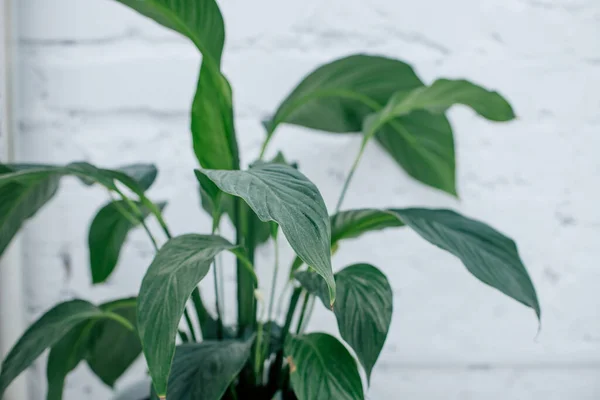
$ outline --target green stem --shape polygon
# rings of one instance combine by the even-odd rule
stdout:
[[[178,330],[178,333],[183,343],[188,343],[190,341],[188,336],[184,331],[180,330]]]
[[[303,323],[298,325],[298,327],[299,331],[296,333],[303,333],[306,329],[311,318],[313,313],[316,300],[316,296],[311,295],[305,316],[303,320]]]
[[[262,346],[263,332],[263,323],[259,320],[257,328],[257,333],[255,345],[254,370],[255,371],[256,385],[262,385],[262,370],[261,365],[263,364],[262,357],[263,351],[262,353],[263,344]]]
[[[190,332],[190,335],[192,339],[194,342],[198,342],[196,334],[194,328],[193,323],[190,316],[189,312],[186,307],[184,310],[184,316]]]
[[[283,349],[277,352],[275,360],[271,366],[269,381],[269,388],[273,393],[280,387],[283,362]],[[292,323],[298,302],[303,289],[300,286],[294,289],[291,297],[286,318],[282,332],[282,342],[284,343]]]
[[[200,292],[197,286],[192,293],[192,302],[195,308],[203,338],[207,338],[211,333],[207,325],[207,321],[211,318],[203,304]]]
[[[260,161],[262,161],[269,143],[271,139],[274,132],[272,131],[267,131],[267,134],[265,140],[262,145],[261,148],[258,159]]]
[[[341,192],[335,209],[335,213],[338,213],[340,210],[351,181],[358,166],[366,147],[368,140],[368,135],[363,140],[359,151],[355,159],[351,168],[345,181]]]
[[[300,334],[302,326],[304,322],[304,320],[308,305],[310,297],[311,297],[309,293],[305,291],[304,296],[303,304],[302,306],[299,318],[297,325],[296,334]]]
[[[278,273],[279,267],[279,255],[278,240],[275,236],[274,243],[274,259],[275,257],[274,266],[274,270],[272,280],[270,297],[267,314],[268,326],[265,342],[263,347],[258,349],[261,355],[261,359],[263,363],[268,354],[270,345],[272,328],[273,318],[273,310],[275,297],[275,293]]]
[[[213,265],[213,278],[214,282],[215,300],[215,304],[217,316],[217,338],[222,341],[223,338],[223,323],[220,305],[219,285],[218,282],[217,270],[218,268],[217,259],[215,258]]]
[[[274,264],[274,268],[272,280],[270,298],[268,308],[267,320],[272,320],[273,316],[272,313],[274,305],[276,287],[279,268],[279,255],[278,240],[279,239],[275,238],[274,243],[274,257],[275,259]]]

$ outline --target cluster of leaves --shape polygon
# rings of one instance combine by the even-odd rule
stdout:
[[[458,257],[474,277],[540,313],[536,292],[513,241],[487,225],[449,210],[410,208],[340,210],[347,189],[367,143],[374,139],[413,179],[456,196],[454,137],[445,113],[452,105],[463,104],[490,121],[507,121],[515,118],[511,106],[498,94],[466,81],[441,79],[425,86],[410,66],[398,60],[368,55],[353,55],[327,64],[307,75],[265,123],[266,137],[259,159],[246,170],[241,170],[234,126],[231,88],[220,67],[225,35],[222,17],[215,0],[116,0],[191,39],[203,56],[191,120],[193,149],[201,167],[195,171],[203,207],[213,218],[212,233],[172,236],[161,212],[166,203],[154,203],[145,195],[158,173],[153,165],[136,165],[110,170],[79,162],[63,166],[29,165],[0,165],[0,255],[26,220],[32,217],[57,191],[63,176],[75,176],[88,185],[102,185],[116,198],[99,210],[90,226],[89,245],[91,274],[94,285],[105,281],[117,266],[120,250],[130,230],[142,225],[158,251],[144,278],[137,298],[123,299],[96,306],[80,299],[58,304],[33,324],[16,344],[3,363],[0,375],[0,398],[11,382],[48,348],[48,399],[61,399],[65,376],[83,360],[107,384],[112,386],[142,351],[152,378],[155,396],[172,399],[271,399],[279,393],[284,398],[306,400],[326,398],[364,400],[364,390],[356,359],[339,339],[325,333],[304,333],[316,298],[335,314],[341,338],[353,351],[369,380],[387,336],[393,310],[393,292],[386,276],[375,266],[365,263],[351,265],[334,274],[331,259],[340,242],[382,229],[408,227],[432,244]],[[343,188],[335,213],[330,216],[318,188],[280,154],[269,162],[262,161],[268,145],[280,124],[291,124],[333,133],[362,133],[363,143]],[[279,228],[297,256],[289,270],[292,291],[284,320],[273,312],[275,285],[271,290],[268,306],[257,303],[256,290],[261,287],[254,272],[255,248],[266,243],[273,245],[276,253]],[[224,326],[216,257],[225,250],[237,256],[237,325]],[[207,311],[197,285],[212,269],[216,288],[216,316]],[[216,234],[223,216],[230,218],[237,231],[233,241]],[[157,219],[167,241],[161,247],[144,220],[150,216]],[[273,283],[279,270],[279,259],[275,257]]]

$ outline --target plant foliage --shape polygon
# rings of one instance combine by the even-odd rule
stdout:
[[[406,208],[340,210],[367,143],[374,139],[407,174],[424,184],[456,196],[454,133],[445,114],[453,105],[465,105],[487,120],[500,122],[514,119],[512,107],[500,94],[465,80],[440,79],[427,86],[409,65],[396,59],[366,54],[350,55],[322,66],[305,76],[265,123],[266,135],[260,156],[248,169],[241,169],[234,125],[232,90],[220,67],[226,33],[222,16],[215,0],[116,0],[123,5],[190,39],[203,56],[191,111],[191,143],[199,165],[195,172],[201,205],[214,221],[206,232],[173,236],[162,213],[165,203],[151,201],[147,194],[157,175],[157,167],[141,163],[108,170],[82,162],[63,165],[0,165],[0,256],[23,225],[51,201],[64,177],[74,176],[84,184],[104,186],[112,198],[93,218],[88,234],[90,276],[94,285],[104,283],[115,270],[129,231],[143,227],[157,252],[145,275],[137,298],[120,299],[96,306],[84,300],[69,300],[50,309],[28,329],[2,363],[0,374],[0,399],[11,382],[48,348],[48,399],[61,399],[66,376],[82,361],[107,385],[112,386],[142,352],[153,383],[153,396],[175,400],[264,399],[336,399],[359,400],[366,398],[360,370],[369,382],[390,330],[394,303],[392,285],[378,267],[365,263],[350,265],[334,274],[331,259],[342,241],[391,228],[411,229],[423,239],[457,257],[474,277],[530,308],[540,317],[541,311],[535,289],[513,241],[490,226],[450,210]],[[271,139],[285,123],[327,132],[362,135],[362,144],[340,194],[336,210],[330,214],[317,186],[279,153],[272,161],[263,160]],[[296,255],[287,274],[292,288],[285,316],[275,313],[276,285],[270,289],[268,302],[260,294],[268,291],[255,275],[255,250],[260,245],[273,246],[277,257],[272,270],[274,283],[279,272],[278,239],[279,228]],[[223,292],[217,260],[221,252],[231,252],[236,256],[237,324],[224,326]],[[316,298],[335,314],[341,339],[319,332],[305,333]],[[208,310],[197,286],[213,269],[216,314]],[[228,239],[217,234],[224,214],[232,221],[236,235]],[[164,234],[161,241],[145,221],[153,217]]]

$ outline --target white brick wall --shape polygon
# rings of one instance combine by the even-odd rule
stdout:
[[[376,145],[370,146],[353,183],[345,207],[418,205],[451,207],[488,222],[515,238],[540,294],[544,324],[539,335],[533,313],[474,280],[455,259],[425,243],[407,230],[394,230],[345,244],[333,262],[337,268],[358,261],[370,261],[388,273],[395,291],[395,312],[392,328],[369,393],[369,399],[545,399],[600,399],[600,270],[597,241],[600,236],[599,177],[600,2],[596,0],[459,0],[455,1],[323,0],[222,0],[228,32],[224,68],[234,88],[238,136],[245,163],[256,155],[263,136],[259,119],[270,112],[303,75],[324,61],[354,52],[371,52],[396,57],[412,63],[427,82],[439,76],[464,77],[501,90],[514,104],[519,120],[502,126],[485,123],[463,108],[450,111],[456,134],[460,203],[411,181]],[[137,161],[156,161],[161,171],[151,196],[170,201],[165,215],[174,232],[209,231],[209,221],[198,208],[188,127],[188,113],[200,59],[190,43],[108,0],[19,0],[20,108],[19,157],[24,161],[63,163],[76,159],[111,166]],[[106,200],[102,191],[66,181],[58,198],[29,224],[24,240],[29,318],[33,320],[54,303],[73,296],[102,300],[135,293],[153,251],[142,232],[133,233],[117,272],[106,286],[91,288],[87,264],[86,229],[95,209]],[[332,208],[359,144],[359,138],[333,136],[287,127],[280,129],[271,149],[282,148],[319,187]],[[81,367],[68,380],[67,399],[106,399],[110,392]],[[44,363],[38,363],[33,399],[44,398]],[[320,308],[311,327],[315,329],[333,328],[333,319]],[[143,373],[141,362],[120,384],[133,381]],[[258,268],[267,283],[270,262]],[[272,249],[261,249],[260,260],[270,260]]]

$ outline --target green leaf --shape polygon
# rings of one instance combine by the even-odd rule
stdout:
[[[50,200],[58,190],[59,184],[59,177],[55,176],[40,177],[22,183],[13,181],[6,180],[2,181],[2,178],[14,174],[5,170],[5,174],[0,175],[0,256],[4,252],[25,221],[30,218]]]
[[[496,92],[492,92],[465,80],[455,80],[439,79],[430,86],[417,88],[409,92],[403,91],[396,93],[382,110],[366,118],[363,129],[366,140],[374,136],[401,166],[413,177],[428,185],[456,195],[454,142],[451,126],[443,114],[447,109],[456,104],[468,105],[481,116],[493,121],[508,121],[514,119],[514,113],[509,103]]]
[[[73,176],[77,177],[88,186],[96,183],[112,190],[116,189],[115,180],[119,181],[137,194],[143,194],[144,191],[138,182],[134,178],[119,170],[102,169],[85,162],[76,162],[63,166],[33,165],[29,165],[25,168],[17,168],[15,172],[0,174],[0,187],[10,183],[19,183],[25,185],[37,182],[44,179],[57,178],[63,176]]]
[[[331,267],[330,240],[331,234],[330,223],[325,204],[316,186],[297,170],[289,166],[278,164],[260,164],[246,171],[202,170],[200,171],[214,182],[219,188],[227,193],[243,198],[263,222],[274,221],[278,223],[294,251],[304,262],[314,268],[325,280],[329,287],[331,305],[335,300],[335,284]]]
[[[164,26],[174,30],[189,38],[196,46],[203,56],[196,94],[193,101],[191,124],[194,151],[199,162],[204,168],[225,169],[239,169],[239,159],[233,121],[232,98],[231,89],[227,80],[220,71],[221,58],[225,39],[225,30],[222,16],[215,0],[116,0]]]
[[[332,241],[332,246],[341,240],[354,238],[358,237],[367,232],[377,231],[392,227],[400,227],[404,225],[397,217],[385,210],[371,209],[355,209],[353,210],[341,211],[331,217]]]
[[[225,36],[223,22],[218,6],[214,0],[116,0],[119,2],[135,10],[139,13],[170,29],[174,30],[187,37],[192,41],[205,57],[209,58],[218,63],[220,62]]]
[[[442,114],[453,105],[460,104],[470,107],[481,116],[491,121],[509,121],[516,118],[511,106],[499,93],[487,90],[466,80],[458,80],[438,79],[430,86],[418,88],[410,92],[400,92],[394,95],[383,110],[378,113],[378,119],[390,120],[396,117],[407,115],[416,110],[425,110],[433,113]]]
[[[464,217],[457,213],[449,210],[437,210],[412,208],[392,210],[402,221],[429,242],[457,256],[474,276],[483,282],[497,289],[508,296],[533,309],[540,319],[541,311],[535,289],[526,269],[521,260],[515,242],[484,223]]]
[[[47,381],[48,385],[47,396],[47,400],[62,400],[65,380],[67,376],[79,363],[83,358],[87,349],[87,334],[89,322],[83,322],[74,328],[51,348],[48,359],[47,366]]]
[[[127,201],[120,200],[109,203],[99,210],[91,224],[88,237],[90,264],[93,284],[97,284],[105,282],[114,270],[117,264],[120,252],[130,230],[141,224],[141,221],[132,220],[122,213],[125,212],[133,214]],[[140,203],[135,203],[140,211],[142,219],[145,219],[151,212]],[[167,203],[162,203],[157,206],[162,210]]]
[[[324,333],[312,333],[307,335],[291,336],[286,340],[285,351],[290,367],[290,376],[292,387],[299,400],[329,399],[342,400],[363,400],[364,396],[362,384],[355,360],[346,349],[336,338]]]
[[[384,106],[393,94],[399,91],[409,91],[423,84],[409,65],[400,61],[383,57],[360,54],[336,60],[317,69],[304,78],[301,82],[281,104],[271,120],[266,125],[270,136],[279,124],[287,123],[330,132],[360,132],[362,128],[363,118]]]
[[[332,254],[337,250],[339,241],[358,237],[365,233],[369,232],[382,230],[391,227],[400,227],[404,225],[397,217],[385,210],[371,209],[356,209],[338,212],[330,218],[331,222],[331,242]],[[294,260],[290,270],[290,279],[293,279],[296,271],[302,267],[303,261],[297,257]]]
[[[252,346],[254,342],[254,336],[245,341],[230,340],[220,341],[206,341],[181,345],[177,347],[168,388],[167,399],[172,400],[220,400],[229,386],[235,379],[250,357]]]
[[[390,326],[393,309],[393,293],[390,285],[385,275],[374,266],[367,264],[356,264],[348,267],[335,274],[338,300],[333,310],[335,314],[341,336],[354,350],[365,369],[368,380],[385,342]],[[315,279],[312,272],[305,271],[296,273],[296,278],[308,291],[326,301],[326,289],[319,279]]]
[[[87,363],[91,369],[106,385],[113,387],[115,383],[140,355],[142,351],[140,339],[136,331],[132,331],[126,328],[121,324],[113,320],[105,319],[94,323],[89,335],[86,358]],[[103,310],[112,312],[122,317],[135,326],[137,322],[136,315],[136,298],[128,298],[107,303],[100,306]]]
[[[171,239],[160,249],[149,268],[143,280],[138,299],[138,328],[144,352],[156,391],[161,396],[165,395],[167,388],[167,382],[175,349],[175,339],[178,325],[187,301],[193,290],[208,272],[215,256],[224,250],[233,250],[235,246],[220,236],[187,234]]]
[[[450,123],[444,115],[431,114],[425,111],[416,111],[408,115],[397,118],[380,128],[376,133],[375,138],[397,163],[401,167],[413,178],[427,185],[444,191],[456,197],[456,172],[455,149],[453,133]]]
[[[80,179],[85,185],[99,184],[113,191],[117,190],[116,181],[120,182],[140,197],[141,202],[155,214],[161,224],[165,224],[160,215],[159,209],[145,197],[144,189],[137,180],[119,170],[102,169],[84,162],[79,162],[61,166],[35,165],[20,165],[12,172],[0,174],[0,190],[8,194],[0,198],[0,229],[4,231],[0,236],[0,245],[8,243],[19,227],[24,215],[29,216],[43,205],[43,201],[47,201],[56,190],[60,176],[74,176]],[[26,199],[30,193],[34,193],[36,201],[29,199],[31,203],[27,203],[21,207],[18,201],[22,198]],[[34,190],[35,185],[40,185],[41,192]],[[17,183],[29,189],[18,186],[13,186]],[[8,218],[7,222],[1,220],[3,218]],[[148,178],[144,178],[148,183]]]
[[[239,169],[239,156],[235,133],[233,118],[232,93],[229,83],[225,77],[221,74],[216,66],[209,64],[207,60],[203,60],[196,92],[192,106],[191,127],[194,151],[201,166],[205,168],[222,169]]]
[[[139,183],[143,190],[147,190],[151,187],[155,180],[158,174],[158,171],[155,165],[151,164],[133,164],[117,168],[117,170],[129,176]]]
[[[27,330],[12,349],[3,361],[0,376],[0,399],[8,386],[15,378],[35,361],[46,349],[55,345],[73,329],[83,322],[94,319],[109,318],[115,317],[88,302],[80,300],[73,300],[58,305],[45,314],[31,326]]]

